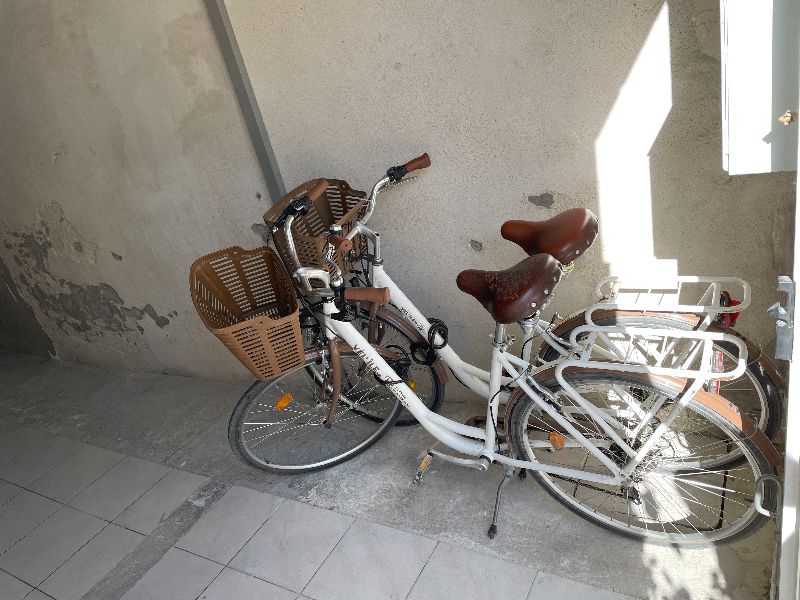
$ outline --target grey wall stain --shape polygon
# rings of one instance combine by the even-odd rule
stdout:
[[[48,253],[53,246],[50,240],[51,229],[43,222],[31,231],[12,231],[4,242],[5,247],[12,252],[12,258],[21,269],[17,279],[27,289],[28,297],[33,298],[41,314],[67,335],[79,334],[86,342],[110,334],[122,335],[135,332],[143,333],[142,320],[150,318],[161,330],[171,323],[167,317],[160,315],[150,303],[140,307],[127,305],[114,288],[105,282],[94,285],[81,285],[55,276],[50,272]],[[42,328],[33,326],[29,319],[22,319],[24,327],[18,328],[17,335],[24,340],[36,340]],[[79,242],[73,248],[80,253],[84,248]],[[9,300],[0,300],[0,309],[9,304]],[[13,284],[10,273],[7,278]]]
[[[162,52],[165,57],[177,70],[179,76],[186,86],[191,87],[199,83],[198,75],[195,71],[196,65],[205,62],[204,57],[207,52],[203,45],[206,41],[200,33],[209,28],[207,12],[202,11],[186,14],[167,24],[165,28],[166,40],[166,47]]]
[[[169,319],[158,314],[150,303],[143,307],[127,306],[114,288],[107,283],[85,286],[66,281],[62,285],[62,291],[47,291],[37,284],[33,285],[30,290],[42,312],[66,333],[72,332],[82,334],[87,341],[108,333],[124,334],[137,330],[142,331],[138,322],[148,316],[160,329],[169,325]]]
[[[14,232],[11,235],[19,240],[17,247],[19,251],[19,258],[33,263],[33,267],[38,271],[43,272],[48,270],[47,261],[47,254],[52,245],[47,237],[49,230],[46,224],[41,223],[38,231],[32,232]]]
[[[264,243],[270,243],[271,234],[268,227],[262,223],[255,223],[251,225],[251,230],[255,233],[260,236]]]
[[[0,348],[48,358],[56,354],[53,344],[38,321],[32,309],[22,296],[5,263],[0,258]]]
[[[62,141],[53,151],[51,154],[51,163],[55,164],[62,158],[67,154],[67,148],[66,144]]]
[[[537,195],[532,195],[528,196],[528,201],[533,204],[541,207],[549,209],[553,208],[555,201],[553,192],[544,192]]]
[[[483,249],[483,244],[480,242],[476,240],[470,240],[470,247],[475,251],[482,251]]]

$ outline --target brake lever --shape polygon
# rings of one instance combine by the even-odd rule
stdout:
[[[417,176],[413,176],[409,177],[407,176],[402,179],[395,181],[390,182],[382,191],[386,191],[387,190],[401,185],[405,183],[409,183],[417,180],[418,178]]]

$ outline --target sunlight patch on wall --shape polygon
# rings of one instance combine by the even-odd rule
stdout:
[[[609,265],[610,273],[617,275],[673,275],[677,273],[677,260],[657,260],[654,251],[650,165],[649,153],[672,107],[670,44],[668,5],[664,3],[623,85],[595,144],[596,165],[602,247],[604,259]]]

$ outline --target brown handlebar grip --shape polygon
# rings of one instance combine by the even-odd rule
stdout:
[[[308,191],[308,196],[311,201],[316,201],[327,189],[329,185],[328,181],[322,178],[315,186]]]
[[[390,301],[390,292],[388,288],[353,287],[349,287],[345,289],[345,299],[355,301],[366,301],[381,305],[386,304]]]
[[[348,252],[353,248],[353,244],[352,240],[331,233],[328,237],[328,242],[333,246],[336,251],[343,252]]]
[[[428,168],[431,164],[430,156],[426,153],[424,153],[420,156],[408,162],[404,165],[406,172],[411,172],[419,169]]]

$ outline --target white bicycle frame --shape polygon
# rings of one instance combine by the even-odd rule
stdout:
[[[597,310],[610,309],[641,311],[695,313],[705,315],[696,330],[705,331],[717,316],[723,313],[740,312],[749,306],[751,299],[751,288],[746,281],[733,277],[679,276],[666,281],[632,281],[610,276],[600,280],[594,291],[599,301],[585,310],[586,324],[593,325],[592,316]],[[431,326],[428,320],[385,271],[381,254],[380,235],[366,226],[374,210],[378,194],[394,184],[386,177],[377,182],[374,186],[361,221],[356,222],[347,237],[351,239],[360,234],[365,236],[373,245],[373,262],[371,272],[372,286],[389,288],[392,303],[424,338],[428,339]],[[440,336],[436,335],[434,340],[437,347],[437,354],[460,382],[476,394],[483,397],[490,393],[490,373],[463,360]],[[521,360],[530,364],[533,338],[540,337],[564,358],[574,353],[572,347],[550,333],[549,326],[543,327],[538,316],[519,321],[523,332]],[[698,344],[688,344],[677,356],[670,356],[673,366],[687,366],[696,356],[700,348]],[[727,307],[721,305],[720,300],[724,285],[741,290],[742,300],[739,305]],[[703,284],[707,287],[698,300],[691,302],[681,301],[682,292],[691,284]],[[624,359],[623,352],[606,337],[611,349],[596,346],[599,355],[612,360]],[[508,397],[508,392],[500,392],[501,405]],[[503,386],[513,380],[506,376],[502,381]],[[409,178],[398,183],[410,181],[416,178]]]
[[[582,345],[584,351],[581,355],[548,363],[534,370],[528,362],[506,351],[510,340],[505,335],[505,325],[497,323],[487,384],[487,421],[484,429],[456,422],[430,410],[395,372],[351,323],[330,318],[338,310],[332,297],[326,297],[322,305],[326,335],[330,341],[339,337],[350,346],[402,404],[433,437],[457,452],[475,458],[465,459],[434,452],[439,456],[456,463],[485,470],[492,461],[505,465],[603,484],[618,485],[629,481],[631,475],[650,449],[664,435],[672,421],[685,407],[706,380],[738,378],[746,368],[746,348],[739,339],[722,333],[586,326],[576,330],[571,341],[576,348]],[[623,438],[629,431],[624,423],[584,399],[563,377],[564,369],[575,366],[631,373],[647,373],[694,379],[654,432],[638,450],[633,449]],[[500,403],[499,393],[504,381],[513,381],[551,418],[566,432],[570,446],[582,446],[610,471],[608,475],[584,470],[517,459],[502,453],[496,437],[497,419]],[[697,369],[682,369],[615,362],[601,362],[589,360],[594,337],[606,331],[665,344],[675,337],[695,340],[702,347],[704,367]],[[606,436],[627,454],[628,460],[622,468],[600,450],[609,445],[608,440],[588,439],[550,403],[556,398],[550,392],[539,386],[534,377],[538,371],[555,366],[555,377],[581,410],[585,411],[602,429]],[[711,349],[714,342],[723,340],[734,344],[739,350],[736,368],[727,372],[712,372],[710,368]],[[295,275],[306,286],[310,279],[319,279],[329,288],[329,273],[323,269],[300,268]],[[655,405],[645,412],[636,399],[621,397],[629,409],[642,413],[643,419],[650,420],[660,407]],[[575,335],[587,335],[579,344]],[[477,379],[483,374],[465,371]]]

